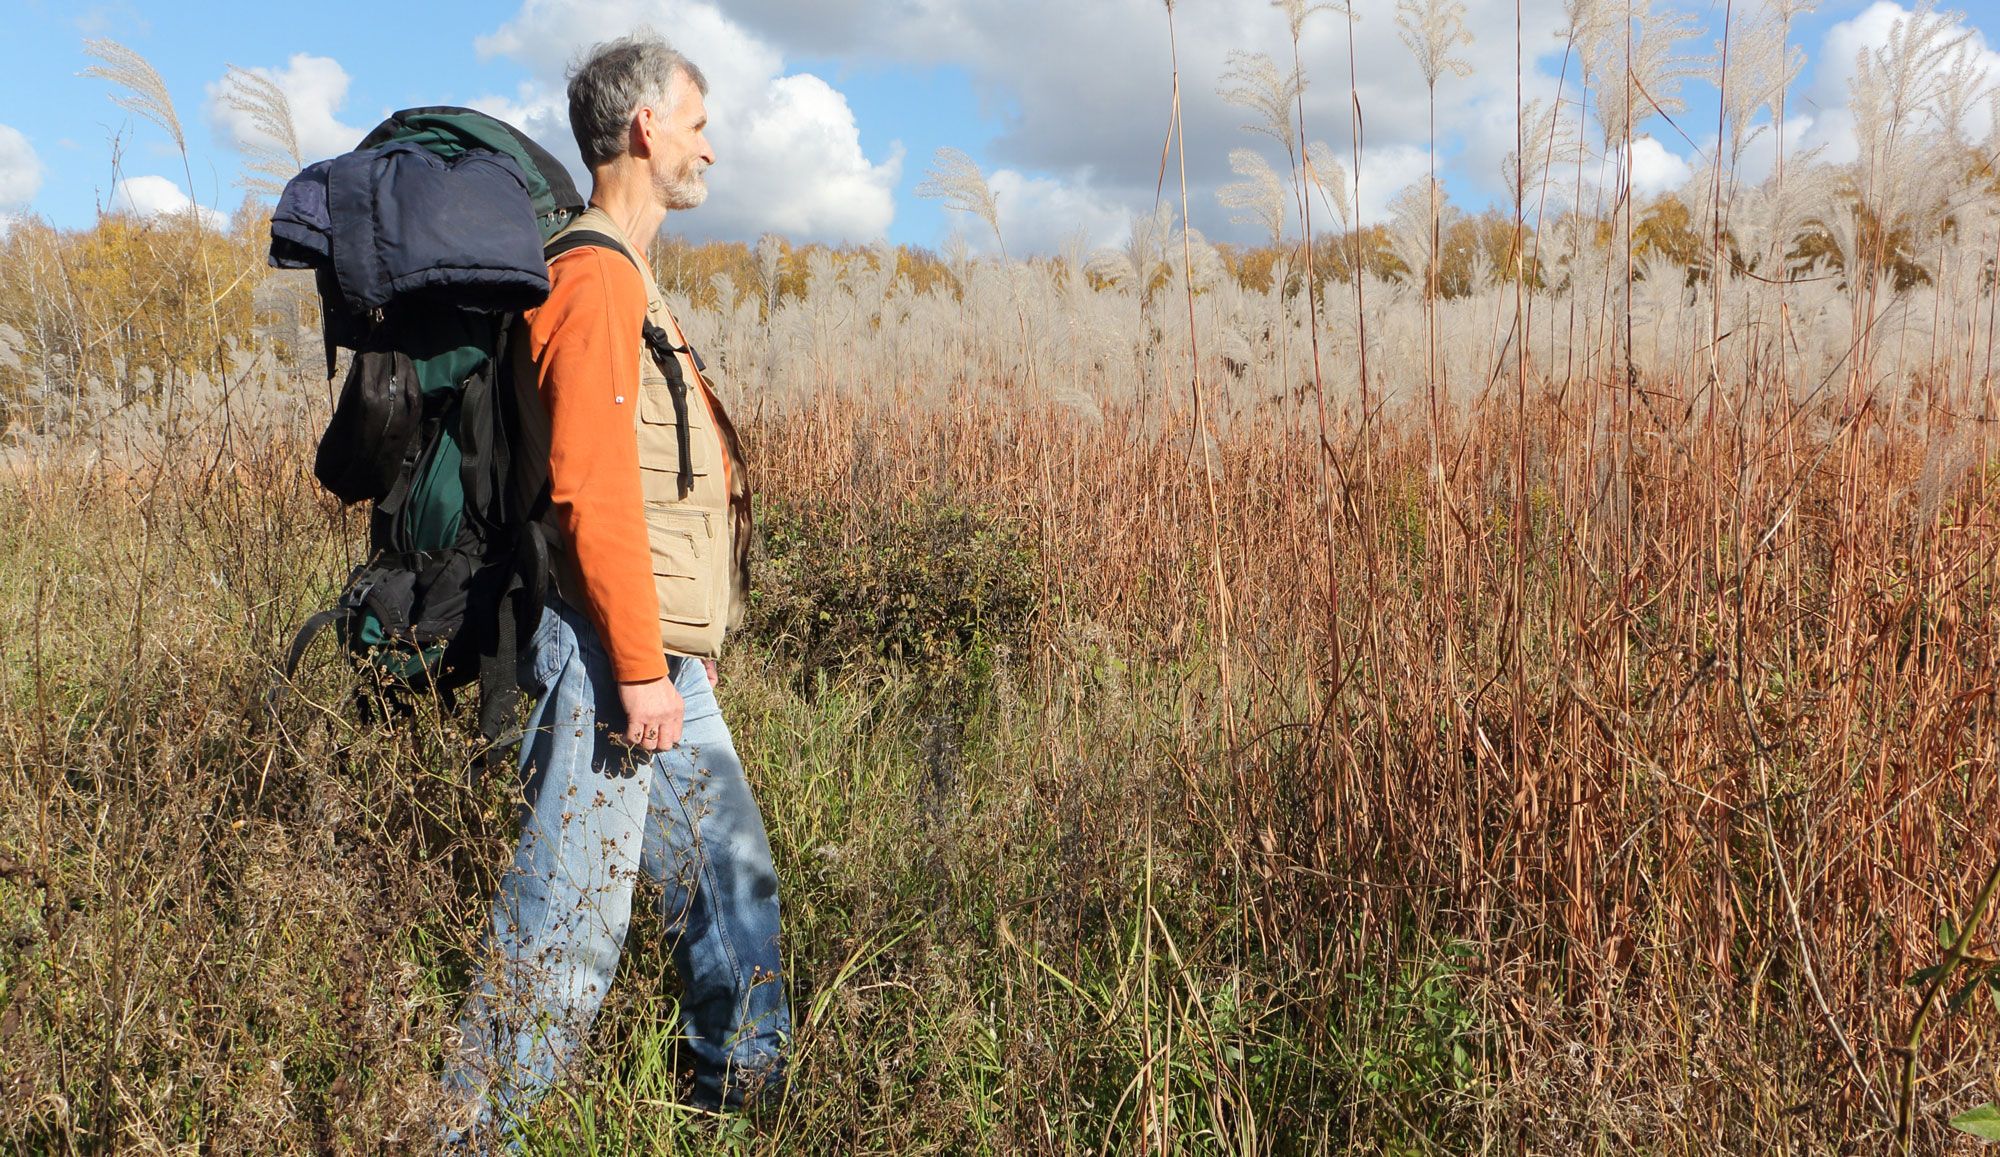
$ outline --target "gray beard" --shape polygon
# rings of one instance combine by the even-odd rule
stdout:
[[[656,189],[663,206],[669,210],[684,210],[696,208],[704,202],[708,191],[702,174],[691,164],[670,179],[656,184]]]

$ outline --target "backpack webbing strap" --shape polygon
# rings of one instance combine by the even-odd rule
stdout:
[[[551,263],[560,256],[577,249],[591,247],[610,249],[622,253],[626,251],[619,242],[607,234],[594,230],[572,229],[562,234],[545,246],[544,253],[545,262]]]
[[[520,697],[517,672],[517,625],[526,588],[516,582],[501,597],[497,618],[495,646],[480,656],[478,678],[480,686],[479,728],[482,738],[490,745],[497,745]]]
[[[292,696],[292,683],[299,665],[314,639],[327,627],[348,618],[353,612],[348,606],[336,606],[318,612],[307,619],[288,648],[280,678],[274,680],[265,698],[265,712],[274,722],[280,707]]]
[[[698,370],[705,368],[699,355],[688,345],[676,345],[664,329],[647,320],[642,323],[642,339],[667,381],[676,419],[676,439],[679,462],[677,484],[680,496],[684,498],[692,491],[694,482],[686,382],[675,354],[688,353]],[[599,231],[578,229],[565,232],[544,248],[545,261],[551,263],[564,254],[583,248],[603,248],[619,252],[638,263],[628,250],[612,237]]]
[[[460,393],[457,434],[461,454],[460,475],[465,497],[465,510],[478,524],[481,539],[490,539],[493,527],[510,522],[514,513],[508,480],[514,469],[514,441],[502,411],[504,403],[501,386],[511,359],[511,325],[498,325],[491,353]]]
[[[676,436],[679,466],[677,477],[679,497],[684,498],[692,491],[694,483],[691,461],[691,441],[686,383],[676,354],[688,348],[674,345],[665,329],[648,320],[642,328],[642,336],[655,361],[666,377],[676,418]]]
[[[284,678],[288,682],[294,678],[299,664],[314,638],[326,627],[346,618],[355,612],[348,605],[341,605],[322,610],[309,617],[295,637],[287,653],[283,669]]]
[[[510,736],[503,744],[504,730],[512,720],[521,696],[517,669],[521,636],[534,634],[547,593],[547,579],[550,569],[549,551],[537,520],[547,498],[538,501],[534,517],[523,527],[514,569],[499,597],[493,646],[478,657],[478,675],[481,693],[479,717],[480,734],[489,746],[483,763],[489,768],[500,762],[499,750],[515,742]]]

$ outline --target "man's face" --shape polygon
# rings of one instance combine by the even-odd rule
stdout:
[[[655,194],[663,208],[670,210],[692,209],[700,205],[708,194],[702,172],[714,161],[714,154],[705,134],[707,116],[702,95],[682,74],[676,73],[669,89],[668,103],[673,111],[652,118],[652,151],[650,165]]]

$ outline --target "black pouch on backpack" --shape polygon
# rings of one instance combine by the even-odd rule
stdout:
[[[361,625],[362,645],[397,644],[422,648],[448,642],[458,633],[468,611],[475,559],[462,550],[380,552],[370,563],[353,568],[339,605],[374,616],[374,625]]]
[[[400,349],[361,351],[354,356],[332,419],[317,448],[313,473],[322,484],[344,502],[378,501],[390,494],[422,421],[423,401],[415,365],[409,355]]]

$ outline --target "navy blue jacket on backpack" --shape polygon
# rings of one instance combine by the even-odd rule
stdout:
[[[341,302],[349,313],[366,314],[402,299],[427,294],[460,308],[517,312],[538,305],[550,292],[542,236],[524,172],[510,156],[479,148],[448,159],[415,144],[398,141],[313,164],[288,184],[272,218],[271,264],[285,268],[331,269]]]

